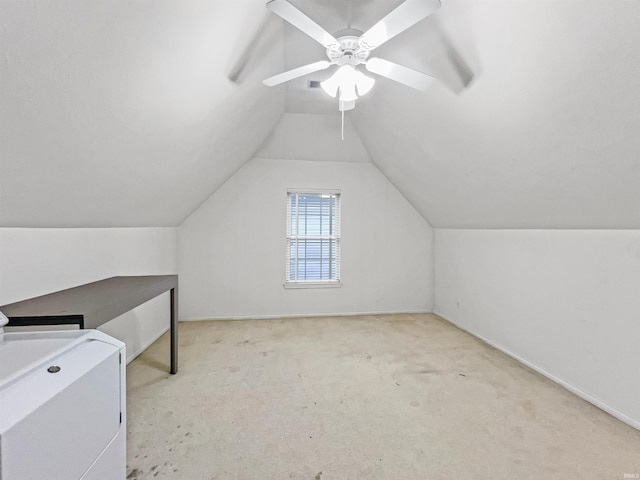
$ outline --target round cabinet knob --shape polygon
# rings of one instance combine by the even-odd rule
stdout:
[[[50,373],[56,373],[60,371],[61,369],[59,366],[55,365],[51,366],[46,370]]]

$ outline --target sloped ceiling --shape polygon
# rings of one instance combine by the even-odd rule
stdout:
[[[1,124],[0,226],[122,226],[177,225],[258,150],[263,156],[290,135],[297,135],[289,150],[294,156],[302,134],[340,141],[335,125],[339,122],[336,101],[308,87],[308,79],[323,80],[329,71],[269,90],[259,81],[278,72],[325,58],[323,47],[267,12],[263,0],[206,1],[12,0],[0,3],[2,98]],[[432,74],[438,79],[427,92],[418,92],[380,78],[371,92],[347,116],[346,135],[358,135],[370,158],[434,227],[471,228],[640,228],[640,96],[637,85],[640,74],[640,2],[623,0],[444,0],[440,11],[376,50],[376,55]],[[346,27],[346,0],[290,0],[331,33]],[[352,0],[352,26],[366,30],[402,0]],[[329,119],[307,119],[308,133],[294,119],[296,114],[327,114]],[[247,60],[236,83],[226,78],[241,59]]]
[[[261,32],[269,47],[247,59],[247,66],[234,83],[226,77],[247,45],[247,34],[259,28],[267,13],[262,0],[223,1],[174,0],[70,0],[12,0],[0,2],[1,143],[0,198],[0,226],[176,226],[230,176],[254,153],[284,111],[284,92],[270,90],[259,82],[269,70],[283,67],[282,23],[273,18]]]
[[[439,12],[377,49],[374,54],[434,75],[439,79],[424,94],[378,77],[374,90],[360,101],[350,115],[373,161],[433,226],[457,228],[640,228],[640,1],[444,0]],[[288,86],[287,112],[336,109],[335,100],[318,97],[317,91],[308,91],[305,79]],[[293,28],[286,28],[286,60],[289,68],[322,58],[322,49]],[[300,1],[295,3],[330,31],[341,29],[345,2]],[[353,1],[353,26],[365,30],[400,2]],[[466,71],[473,73],[473,79],[466,89],[461,86]],[[309,77],[318,81],[332,72]]]
[[[317,114],[285,113],[266,140],[255,156],[263,158],[274,159],[351,162],[371,162],[370,157],[352,123],[350,118],[345,117],[345,122],[343,127],[339,118],[334,115]],[[341,139],[344,134],[344,140]]]

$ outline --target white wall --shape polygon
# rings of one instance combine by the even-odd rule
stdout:
[[[437,230],[435,234],[435,312],[454,323],[504,350],[630,424],[640,429],[640,357],[638,350],[640,335],[640,230],[621,231],[479,230]]]
[[[369,163],[256,159],[249,162],[179,227],[178,258],[181,283],[180,296],[181,319],[261,317],[294,315],[408,311],[430,311],[432,306],[432,229],[373,164]],[[307,289],[284,289],[285,263],[286,197],[287,188],[340,189],[342,194],[341,288]]]
[[[176,273],[176,228],[104,228],[82,229],[39,229],[1,228],[0,233],[0,306],[9,303],[117,275],[147,275]],[[169,298],[167,293],[152,300],[104,325],[101,329],[126,343],[129,360],[138,354],[166,330],[169,325]]]
[[[275,126],[254,157],[299,160],[369,162],[371,161],[367,151],[353,125],[350,116],[344,115],[344,137],[342,141],[342,123],[339,115],[285,113]]]

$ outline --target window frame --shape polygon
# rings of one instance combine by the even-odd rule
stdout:
[[[285,250],[285,281],[283,285],[286,289],[311,288],[334,288],[342,286],[340,265],[341,249],[341,211],[342,195],[341,190],[335,189],[288,188],[286,194],[286,221]],[[290,258],[291,240],[305,238],[308,236],[291,235],[291,194],[303,195],[301,194],[317,195],[331,195],[336,197],[336,232],[326,238],[333,239],[336,243],[336,278],[327,280],[290,280]]]

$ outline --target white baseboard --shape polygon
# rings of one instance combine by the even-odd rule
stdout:
[[[379,315],[402,314],[418,314],[433,313],[431,309],[422,309],[418,310],[388,311],[347,312],[333,313],[311,313],[266,315],[226,316],[191,317],[184,317],[180,318],[181,322],[216,320],[243,320],[289,318],[325,317],[361,316],[364,315]]]
[[[503,346],[492,341],[483,336],[460,325],[452,321],[439,311],[435,310],[431,312],[460,329],[481,340],[491,346],[497,349],[526,366],[556,383],[572,393],[592,404],[621,421],[640,431],[640,421],[635,420],[600,400],[588,393],[561,379],[512,352]]]
[[[140,348],[132,352],[128,350],[127,355],[126,363],[127,365],[142,353],[156,341],[165,333],[169,330],[170,326],[166,326],[158,333],[152,337],[146,342]]]

